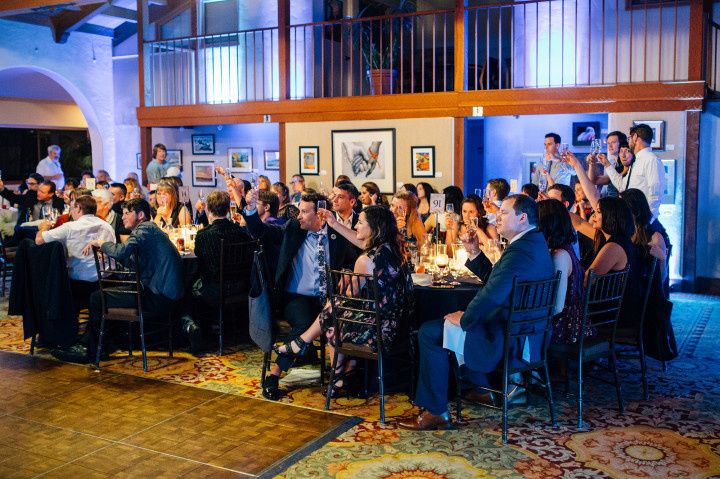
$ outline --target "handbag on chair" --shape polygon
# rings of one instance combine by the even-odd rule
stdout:
[[[272,310],[268,288],[265,276],[263,256],[262,250],[259,250],[254,253],[254,263],[253,268],[254,272],[248,297],[249,317],[249,333],[252,340],[265,353],[272,351],[273,341],[273,329]]]

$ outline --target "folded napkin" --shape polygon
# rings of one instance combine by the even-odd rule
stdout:
[[[443,348],[452,351],[456,354],[457,361],[460,366],[464,365],[464,345],[466,336],[466,332],[459,326],[454,324],[447,320],[444,320]]]

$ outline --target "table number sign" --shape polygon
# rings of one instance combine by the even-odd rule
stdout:
[[[439,193],[432,193],[430,200],[430,212],[435,213],[445,213],[445,194]]]

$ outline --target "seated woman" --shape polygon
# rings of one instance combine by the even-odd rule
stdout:
[[[366,182],[361,185],[359,199],[363,209],[364,208],[375,205],[389,206],[387,200],[381,192],[377,184],[373,182]]]
[[[404,326],[405,320],[412,314],[413,300],[411,273],[393,214],[385,208],[372,206],[365,209],[360,215],[356,227],[358,239],[364,242],[364,253],[358,257],[353,272],[363,274],[374,274],[376,280],[381,303],[380,316],[384,350],[390,349],[397,334]],[[314,323],[300,336],[284,344],[274,348],[277,354],[293,356],[302,356],[311,342],[323,333],[327,334],[331,357],[333,353],[334,332],[332,322],[331,306],[329,301]],[[377,340],[374,328],[363,326],[355,328],[345,328],[342,332],[342,341],[374,346]],[[339,356],[336,371],[336,381],[333,395],[337,395],[348,388],[349,373],[354,369],[354,363]],[[348,315],[354,314],[353,319],[372,323],[375,317],[364,317],[359,313],[344,312]],[[278,376],[282,373],[276,363],[269,373]],[[324,214],[331,221],[332,214]]]
[[[421,182],[416,185],[418,200],[418,211],[423,222],[424,223],[430,215],[430,199],[431,195],[435,192],[434,188],[429,183],[425,182]]]
[[[417,209],[417,196],[410,192],[401,190],[395,194],[390,204],[390,210],[396,218],[398,229],[408,241],[415,241],[417,245],[422,245],[425,238],[425,230]]]
[[[464,196],[463,191],[457,186],[452,185],[443,189],[442,192],[445,196],[445,204],[447,209],[448,205],[452,205],[453,211],[452,215],[456,222],[460,220],[461,203],[462,203]],[[436,227],[436,214],[430,214],[424,222],[425,230],[429,233],[434,231]],[[441,214],[439,220],[439,232],[441,237],[445,238],[447,233],[445,220]],[[445,216],[450,216],[446,214]]]
[[[459,237],[466,234],[471,229],[475,229],[481,244],[489,246],[492,240],[498,238],[498,234],[494,225],[490,225],[485,217],[486,213],[481,200],[477,195],[470,195],[461,203],[461,221],[456,221],[455,217],[446,214],[445,217],[447,234],[446,237],[446,243],[450,252],[451,245],[457,242]],[[474,224],[473,219],[477,219],[477,225]]]
[[[561,272],[560,283],[556,298],[555,315],[553,320],[552,343],[576,343],[580,336],[582,327],[584,290],[583,284],[584,276],[584,271],[575,253],[572,245],[575,241],[575,235],[569,215],[563,204],[553,198],[538,203],[538,228],[543,234],[547,242],[556,270]],[[591,335],[593,331],[585,330],[585,336]]]
[[[160,228],[169,227],[176,228],[182,226],[188,225],[192,223],[192,219],[188,210],[185,206],[179,203],[178,196],[178,189],[171,183],[161,181],[157,188],[156,198],[158,205],[157,212],[153,220]]]

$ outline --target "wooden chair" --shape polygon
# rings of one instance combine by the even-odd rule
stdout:
[[[145,316],[142,306],[142,289],[139,258],[137,251],[133,255],[133,263],[137,266],[134,270],[123,266],[104,253],[97,247],[93,247],[93,250],[99,282],[101,297],[101,322],[96,356],[95,367],[99,369],[106,324],[107,321],[119,321],[128,323],[129,351],[129,357],[133,354],[132,340],[133,324],[139,322],[143,368],[144,372],[148,372],[147,361],[147,352],[145,322]],[[106,296],[109,292],[116,294],[127,294],[135,297],[135,306],[122,308],[110,307],[106,304]],[[173,358],[172,311],[167,316],[168,343],[169,357]]]
[[[6,248],[1,237],[0,238],[0,281],[2,282],[0,296],[4,298],[8,279],[11,278],[13,273],[14,261],[15,253],[14,249],[10,251]]]
[[[577,428],[583,429],[583,364],[603,358],[607,358],[609,362],[608,368],[613,375],[613,383],[616,390],[619,411],[622,415],[624,411],[621,390],[617,368],[616,339],[617,325],[627,281],[629,266],[622,270],[597,276],[591,268],[588,274],[581,331],[596,330],[597,335],[586,338],[583,333],[575,344],[553,344],[550,349],[553,356],[561,358],[567,366],[570,359],[577,360],[578,380],[577,400],[578,405]],[[596,378],[605,382],[610,382],[600,378]]]
[[[511,381],[511,375],[529,373],[540,370],[544,378],[534,374],[531,378],[541,386],[547,399],[552,426],[556,428],[556,423],[547,356],[551,335],[553,313],[560,275],[559,271],[552,279],[537,281],[519,281],[514,277],[510,298],[510,307],[504,330],[502,369],[502,389],[487,387],[479,388],[502,397],[502,403],[500,407],[485,404],[481,405],[494,409],[502,409],[502,437],[503,445],[507,445],[509,386],[524,387],[528,385]],[[542,333],[542,343],[539,359],[522,359],[511,365],[511,344],[521,344]],[[461,393],[462,377],[460,368],[456,367],[457,390],[456,395],[456,418],[461,421]]]

